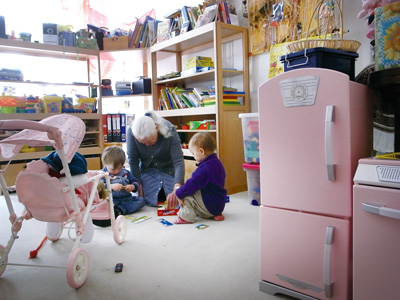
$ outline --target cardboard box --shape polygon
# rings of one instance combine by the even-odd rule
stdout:
[[[179,208],[169,209],[167,209],[167,204],[163,202],[158,202],[157,209],[157,215],[160,216],[166,216],[177,215]]]
[[[189,126],[190,130],[205,130],[216,129],[216,122],[214,121],[208,121],[204,120],[206,121],[191,121],[189,122]]]
[[[129,37],[127,36],[114,36],[116,37],[108,38],[103,38],[103,44],[104,50],[111,50],[124,49],[128,49],[128,43]]]
[[[211,60],[191,60],[186,62],[183,67],[183,70],[187,70],[194,67],[214,67],[214,62]]]

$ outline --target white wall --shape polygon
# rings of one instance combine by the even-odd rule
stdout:
[[[361,8],[362,2],[358,0],[344,0],[342,7],[344,18],[344,29],[350,31],[344,35],[345,39],[361,41],[361,46],[358,51],[359,57],[356,61],[355,68],[355,73],[356,75],[364,68],[372,62],[372,57],[370,44],[370,40],[366,38],[367,28],[366,21],[358,19],[357,16]],[[258,112],[258,96],[257,91],[258,87],[268,79],[269,63],[269,53],[261,53],[250,58],[250,72],[251,112]],[[243,17],[242,0],[233,0],[238,12],[239,19],[242,26],[248,26],[248,20]]]

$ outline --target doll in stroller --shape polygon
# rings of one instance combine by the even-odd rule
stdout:
[[[89,264],[88,253],[81,247],[81,243],[90,242],[93,236],[93,228],[92,219],[101,220],[111,219],[114,241],[118,244],[122,244],[126,235],[126,219],[122,216],[114,217],[113,208],[112,192],[106,190],[103,198],[99,197],[98,188],[100,179],[104,178],[109,187],[109,174],[101,171],[88,171],[85,158],[77,152],[85,133],[85,125],[81,119],[72,115],[62,114],[48,117],[39,122],[24,120],[8,120],[0,121],[0,129],[22,130],[17,133],[0,141],[0,157],[11,162],[12,158],[18,154],[24,145],[33,146],[51,146],[56,150],[44,158],[28,163],[26,170],[19,173],[16,179],[15,185],[18,201],[26,207],[20,216],[15,213],[11,199],[10,192],[15,187],[7,186],[4,176],[7,167],[0,171],[0,184],[9,212],[9,218],[11,225],[11,235],[6,246],[0,245],[0,278],[9,264],[8,256],[22,226],[23,221],[31,219],[47,222],[46,236],[48,240],[55,242],[61,237],[64,227],[68,224],[75,224],[75,235],[72,237],[69,230],[69,237],[73,242],[72,249],[67,261],[66,269],[67,281],[72,288],[79,288],[84,284],[88,276],[89,270]],[[11,265],[32,266],[39,266],[32,264],[16,264]]]

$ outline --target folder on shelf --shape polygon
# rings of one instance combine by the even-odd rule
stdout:
[[[120,114],[120,124],[121,138],[121,142],[126,142],[126,114]]]
[[[113,133],[112,118],[112,114],[108,114],[106,115],[107,117],[107,142],[113,142]]]
[[[113,114],[112,116],[113,124],[112,122],[113,130],[113,142],[120,142],[121,140],[120,123],[120,115],[118,114]]]

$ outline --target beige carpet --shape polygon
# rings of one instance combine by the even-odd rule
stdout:
[[[79,289],[73,289],[67,284],[65,268],[24,267],[8,265],[0,280],[0,299],[120,299],[176,299],[201,300],[205,299],[218,300],[238,300],[245,299],[254,300],[291,299],[285,296],[272,296],[259,291],[258,283],[259,277],[259,207],[250,205],[246,192],[231,195],[224,213],[226,220],[221,222],[199,219],[195,224],[175,225],[166,227],[159,223],[155,208],[146,207],[134,214],[136,217],[147,216],[152,218],[137,225],[129,221],[126,241],[120,246],[114,242],[111,229],[96,227],[93,240],[87,244],[81,244],[88,253],[90,261],[90,271],[86,283]],[[56,242],[45,242],[36,259],[28,259],[30,251],[36,249],[44,237],[46,224],[35,220],[28,220],[23,223],[22,229],[9,255],[9,263],[56,265],[65,267],[73,243],[68,238],[68,229],[64,229],[61,239]],[[10,235],[10,225],[8,219],[8,212],[3,196],[0,196],[0,244],[5,245]],[[13,195],[13,202],[16,212],[20,215],[22,208]],[[114,268],[117,263],[123,263],[124,267],[122,273],[115,273]],[[195,228],[201,224],[210,226],[202,230]],[[174,220],[173,216],[163,217],[169,221]]]

